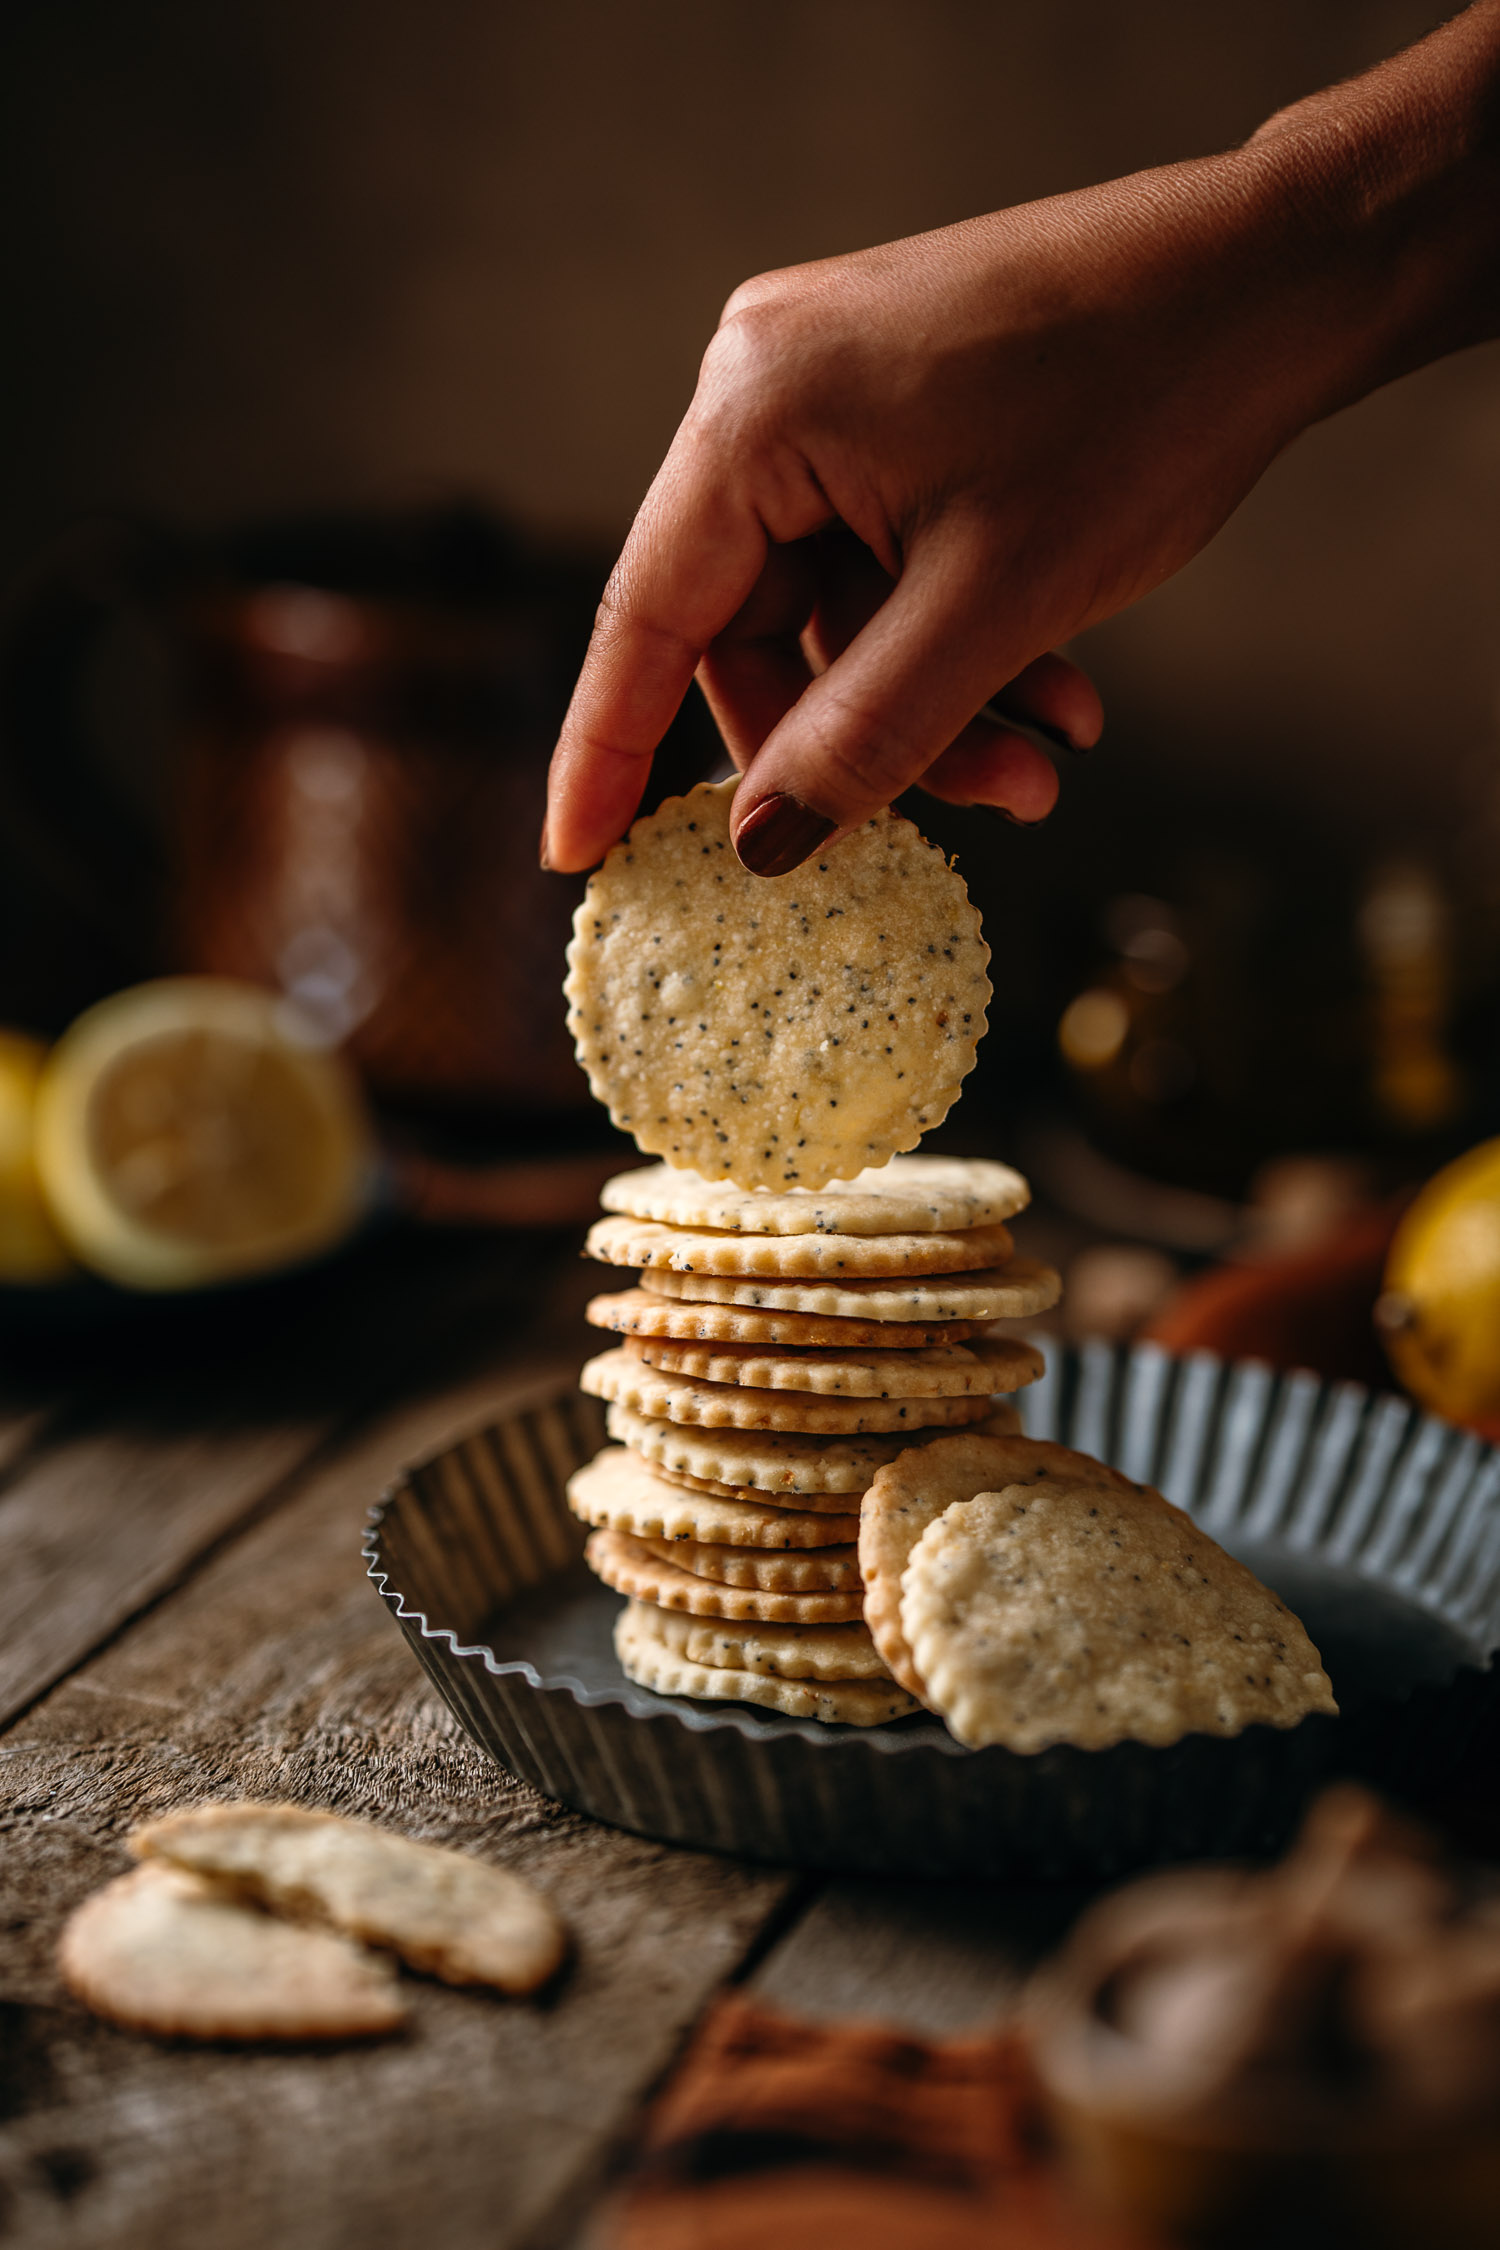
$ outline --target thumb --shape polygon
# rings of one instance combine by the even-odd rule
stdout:
[[[763,875],[785,874],[838,835],[877,813],[920,779],[1003,684],[1039,653],[1023,603],[1009,614],[996,595],[993,556],[979,551],[977,539],[948,532],[915,544],[889,597],[828,669],[808,685],[750,761],[735,797],[733,840],[744,865]],[[1051,809],[1057,785],[1049,760],[1019,742],[1016,755],[1007,759],[997,801],[1027,821]]]

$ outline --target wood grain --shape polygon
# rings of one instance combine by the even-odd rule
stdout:
[[[325,1267],[199,1304],[185,1298],[118,1310],[102,1336],[78,1337],[48,1371],[51,1391],[71,1366],[66,1408],[46,1424],[0,1399],[0,1550],[7,1601],[0,1651],[0,1726],[6,1723],[122,1625],[169,1590],[222,1538],[263,1505],[333,1432],[367,1422],[375,1405],[512,1358],[518,1333],[536,1350],[567,1348],[581,1361],[590,1335],[579,1315],[589,1284],[572,1239],[530,1245],[493,1233],[456,1236],[397,1230],[358,1244]]]
[[[48,1408],[40,1406],[10,1407],[0,1406],[0,1491],[12,1482],[31,1449],[37,1444],[50,1418]]]
[[[0,2223],[31,2250],[319,2250],[348,2243],[495,2250],[556,2240],[570,2229],[687,2029],[787,1895],[788,1877],[646,1843],[555,1808],[485,1760],[440,1706],[362,1573],[357,1541],[364,1511],[399,1461],[550,1377],[535,1369],[408,1406],[309,1474],[271,1513],[214,1555],[193,1580],[53,1691],[0,1742],[5,1847],[0,1875],[0,2033],[14,2062],[0,2077]],[[60,1988],[51,1960],[57,1931],[71,1905],[126,1864],[122,1838],[133,1821],[165,1807],[231,1793],[290,1798],[370,1815],[418,1836],[461,1845],[531,1875],[558,1901],[576,1935],[576,1957],[554,1993],[516,2004],[417,1981],[411,2034],[375,2048],[317,2055],[180,2049],[118,2033],[87,2016]]]
[[[309,1455],[327,1426],[311,1421],[249,1430],[166,1432],[119,1429],[61,1440],[43,1450],[14,1488],[0,1497],[0,1554],[4,1558],[5,1631],[0,1640],[0,1725],[5,1723],[71,1669],[112,1632],[177,1581],[192,1562]]]
[[[927,2037],[943,2037],[995,2023],[1011,2012],[1025,1982],[1092,1893],[1069,1889],[1016,1891],[989,1885],[850,1878],[829,1881],[781,1940],[767,1950],[748,1982],[756,1993],[793,2013],[818,2018],[860,2016]]]

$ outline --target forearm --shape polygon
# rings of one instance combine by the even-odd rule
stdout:
[[[1234,159],[1298,224],[1310,287],[1323,291],[1322,320],[1336,346],[1328,364],[1324,414],[1433,359],[1500,334],[1500,0],[1481,0],[1419,44],[1354,80],[1319,93],[1269,118]]]
[[[1237,500],[1271,459],[1308,426],[1417,367],[1500,333],[1500,0],[1483,0],[1424,41],[1360,77],[1276,113],[1239,149],[1187,161],[976,221],[1002,306],[998,326],[1047,328],[1049,355],[1065,367],[1070,330],[1080,347],[1063,398],[1086,391],[1082,365],[1091,354],[1110,366],[1121,419],[1148,445],[1200,454],[1210,481],[1223,468]]]

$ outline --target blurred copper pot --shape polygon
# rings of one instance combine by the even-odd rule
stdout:
[[[560,984],[571,915],[582,885],[540,874],[536,859],[547,763],[603,575],[592,558],[562,559],[528,546],[485,515],[454,509],[430,516],[266,528],[196,547],[114,525],[92,528],[40,571],[13,604],[0,679],[0,777],[23,835],[77,915],[102,930],[119,963],[101,982],[181,968],[243,978],[288,992],[350,1053],[376,1095],[403,1107],[516,1118],[588,1108],[587,1090],[564,1029]],[[122,616],[142,623],[167,655],[172,705],[154,815],[140,807],[140,756],[102,755],[110,730],[82,693]],[[695,771],[706,755],[701,733],[687,749]]]

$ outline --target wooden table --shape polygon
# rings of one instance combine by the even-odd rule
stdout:
[[[569,1239],[390,1236],[315,1279],[214,1305],[100,1309],[37,1343],[11,1308],[0,1409],[0,1953],[0,2243],[32,2250],[233,2250],[567,2245],[580,2241],[650,2095],[713,1996],[738,1979],[803,2012],[858,2012],[937,2032],[993,2014],[1078,1903],[1071,1897],[1008,1898],[960,1886],[834,1881],[679,1851],[607,1829],[544,1800],[484,1758],[442,1707],[365,1578],[358,1548],[365,1511],[404,1460],[575,1369],[589,1344],[578,1312],[591,1280]],[[522,2004],[414,1980],[410,2035],[328,2053],[179,2047],[121,2033],[91,2018],[59,1984],[54,1939],[71,1907],[129,1864],[123,1839],[134,1822],[167,1808],[228,1794],[281,1798],[374,1816],[415,1836],[467,1847],[536,1877],[569,1917],[578,1954],[554,1994]]]

